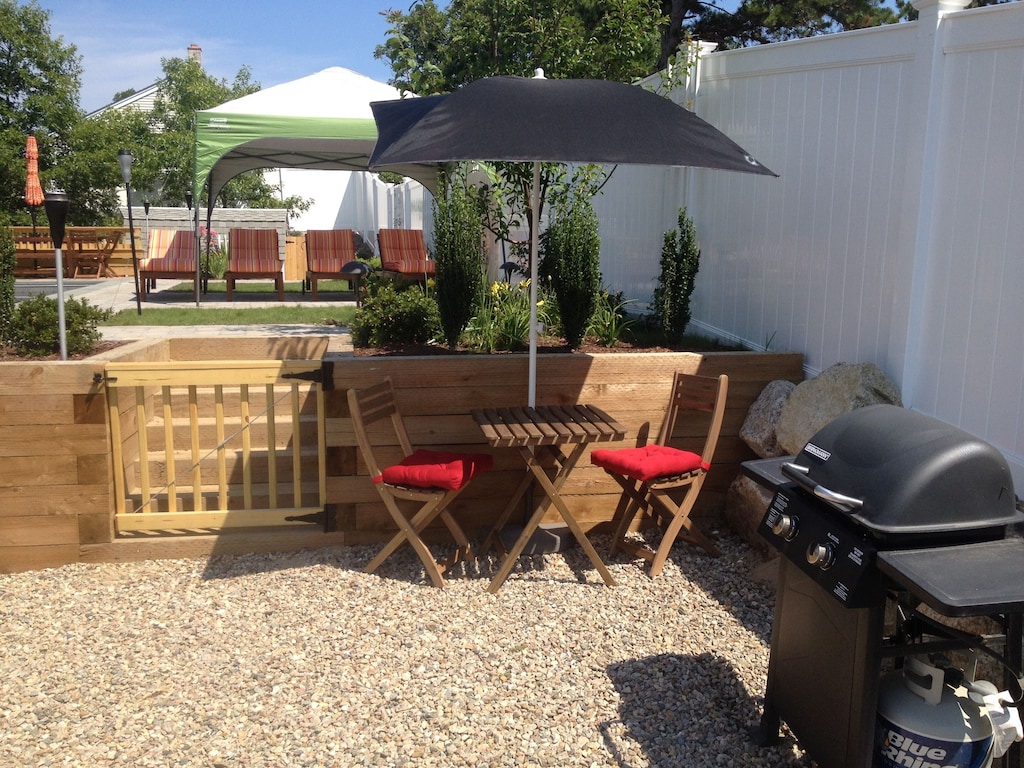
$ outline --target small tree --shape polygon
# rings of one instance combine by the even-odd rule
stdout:
[[[683,208],[678,213],[678,231],[665,231],[660,263],[661,271],[654,294],[655,314],[669,342],[676,343],[681,341],[691,317],[690,300],[699,266],[700,251],[697,245],[695,229],[692,221],[687,214],[687,210]]]
[[[476,312],[483,284],[483,231],[482,218],[472,196],[468,194],[462,173],[441,180],[442,190],[434,207],[434,242],[436,263],[436,295],[444,339],[451,350],[456,348],[462,333]]]
[[[546,273],[550,274],[565,339],[570,349],[578,349],[584,337],[591,317],[595,309],[600,285],[600,244],[598,221],[589,197],[577,195],[561,209],[545,234],[544,260]]]
[[[0,217],[0,345],[7,343],[9,339],[9,330],[15,307],[15,283],[14,270],[16,263],[15,248],[11,232],[4,217]]]

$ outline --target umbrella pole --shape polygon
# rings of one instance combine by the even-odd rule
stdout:
[[[540,163],[535,161],[533,169],[533,178],[531,194],[530,293],[529,365],[528,376],[528,407],[535,407],[536,403],[537,356],[538,338],[538,318],[537,314],[538,296],[539,220]]]

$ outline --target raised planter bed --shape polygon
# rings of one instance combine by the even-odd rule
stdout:
[[[0,572],[12,572],[78,562],[201,556],[225,552],[283,551],[309,547],[382,541],[389,535],[389,518],[380,503],[358,455],[345,402],[345,390],[392,376],[415,443],[425,446],[464,446],[488,450],[469,413],[470,408],[526,402],[526,355],[397,357],[357,357],[327,352],[327,337],[167,340],[131,343],[79,362],[0,362],[0,425],[6,438],[0,445]],[[329,384],[325,396],[327,423],[327,498],[336,531],[327,534],[316,524],[280,529],[246,530],[219,534],[118,539],[113,528],[113,476],[104,375],[108,361],[259,360],[287,358],[323,359]],[[592,402],[612,414],[629,430],[626,444],[656,430],[674,369],[710,374],[729,373],[731,380],[728,409],[715,464],[696,513],[711,525],[719,522],[727,487],[751,452],[737,436],[748,408],[769,380],[802,380],[803,355],[788,353],[720,352],[716,353],[545,354],[538,361],[538,403]],[[453,510],[473,533],[495,519],[520,470],[516,455],[496,454],[497,468],[468,491]],[[585,528],[596,528],[610,519],[618,496],[615,484],[584,457],[562,492]]]

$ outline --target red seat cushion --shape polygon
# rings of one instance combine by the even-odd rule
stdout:
[[[373,482],[422,488],[441,488],[451,490],[459,488],[475,476],[490,469],[493,464],[493,457],[489,454],[433,451],[428,449],[418,449],[398,464],[385,468]]]
[[[702,456],[692,452],[659,445],[649,445],[644,447],[621,449],[604,449],[594,450],[591,455],[592,463],[609,471],[641,481],[648,481],[661,477],[665,477],[687,473],[700,468],[708,470],[710,465],[702,461]]]

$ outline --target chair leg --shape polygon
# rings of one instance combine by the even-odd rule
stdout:
[[[440,500],[425,506],[410,520],[403,514],[392,497],[385,496],[384,501],[399,530],[378,554],[368,563],[363,572],[370,575],[406,541],[413,547],[424,566],[427,574],[434,586],[442,589],[445,585],[442,573],[429,549],[419,536],[418,533],[433,517]]]
[[[278,301],[283,302],[284,300],[284,281],[282,276],[275,277],[275,286],[277,291]]]
[[[671,549],[677,539],[700,547],[712,557],[720,557],[720,552],[711,540],[697,528],[690,515],[702,484],[699,480],[688,491],[678,507],[674,508],[666,493],[653,492],[652,498],[668,514],[669,522],[664,531],[662,540],[653,558],[649,574],[653,578],[660,573]]]
[[[309,280],[311,284],[312,298],[313,302],[318,300],[318,278],[314,276],[310,276]]]
[[[233,301],[233,291],[235,286],[235,282],[233,278],[226,278],[226,301]]]
[[[642,495],[643,485],[614,475],[613,476],[623,489],[613,517],[617,522],[610,549],[610,554],[614,554],[623,548],[626,534],[637,513],[646,506]]]

